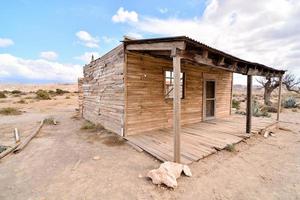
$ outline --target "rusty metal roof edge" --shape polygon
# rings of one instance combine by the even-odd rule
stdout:
[[[155,42],[182,41],[188,42],[208,49],[209,50],[213,51],[216,53],[222,54],[222,55],[230,58],[239,62],[242,62],[248,64],[259,66],[266,69],[271,70],[282,73],[283,74],[287,71],[285,70],[281,70],[270,67],[259,63],[247,61],[243,59],[237,57],[222,51],[207,45],[203,43],[189,37],[185,36],[173,36],[169,37],[151,38],[142,39],[126,40],[120,41],[126,44],[135,43],[150,43]]]

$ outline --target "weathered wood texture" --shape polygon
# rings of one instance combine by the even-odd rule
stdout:
[[[246,116],[246,133],[251,133],[252,119],[252,77],[251,75],[247,75],[247,99]]]
[[[84,79],[82,87],[83,89],[83,117],[88,120],[94,123],[103,125],[107,129],[116,133],[123,136],[124,118],[124,49],[122,44],[100,58],[92,62],[84,67]]]
[[[163,128],[172,127],[173,103],[171,99],[166,100],[164,97],[164,69],[172,69],[172,61],[153,57],[147,55],[128,53],[127,56],[127,73],[126,77],[127,97],[127,111],[126,123],[127,121],[126,131],[127,135]],[[202,114],[203,84],[203,77],[216,80],[216,118],[225,117],[230,114],[231,85],[232,73],[227,71],[201,66],[196,66],[185,61],[181,66],[182,72],[185,72],[186,76],[185,85],[185,98],[181,100],[181,124],[185,124],[194,123],[202,121]]]
[[[83,89],[82,85],[83,87],[84,78],[79,78],[78,81],[78,102],[79,108],[78,108],[79,110],[79,114],[81,118],[83,115],[83,97],[84,99],[83,94]]]
[[[249,134],[245,134],[246,121],[244,116],[238,115],[233,115],[226,118],[218,119],[197,123],[183,125],[181,129],[181,163],[188,164],[195,162],[226,147],[228,145],[237,143],[251,136]],[[137,146],[149,153],[161,161],[173,161],[173,133],[171,128],[166,128],[152,131],[147,131],[139,134],[127,136],[126,139]],[[265,130],[273,126],[276,121],[269,118],[259,118],[253,117],[253,132],[263,134]]]

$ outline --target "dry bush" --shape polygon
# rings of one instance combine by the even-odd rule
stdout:
[[[41,89],[37,91],[36,94],[36,98],[40,100],[50,100],[51,99],[50,94],[45,90],[41,90]]]
[[[81,130],[97,131],[105,130],[104,129],[104,127],[102,125],[98,124],[97,125],[91,122],[86,120],[82,125],[81,128]]]
[[[49,118],[44,119],[44,124],[49,125],[57,125],[59,122],[54,119],[53,117],[49,117]]]
[[[0,98],[6,98],[7,97],[5,93],[6,92],[0,91]]]
[[[71,99],[71,97],[70,96],[66,96],[65,99]]]
[[[271,106],[264,106],[260,109],[264,112],[277,113],[277,107]]]
[[[235,146],[234,144],[227,144],[227,147],[226,145],[225,150],[229,151],[230,152],[235,152],[236,151]]]
[[[22,91],[18,90],[15,90],[11,91],[11,94],[20,94],[18,95],[22,94]]]
[[[282,102],[282,106],[285,108],[296,108],[297,107],[297,103],[295,98],[293,97],[289,97],[283,100],[285,101]]]
[[[232,108],[236,108],[234,109],[239,110],[240,108],[240,102],[238,100],[234,99],[232,99]]]
[[[2,146],[0,144],[0,154],[6,150],[7,148],[8,147]]]
[[[57,96],[58,95],[62,95],[66,93],[71,93],[69,91],[65,90],[64,90],[57,88],[56,91]]]
[[[23,99],[20,100],[15,103],[23,104],[27,104],[27,102]]]
[[[22,114],[22,111],[21,111],[16,108],[11,107],[7,107],[5,108],[1,108],[0,110],[0,114],[5,115],[18,115]]]

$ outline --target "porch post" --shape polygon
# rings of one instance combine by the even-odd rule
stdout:
[[[181,64],[181,60],[180,56],[176,54],[176,49],[173,49],[171,55],[173,58],[173,66],[174,80],[173,99],[173,121],[174,141],[174,162],[180,163],[180,132],[181,126],[180,122],[181,118],[181,106],[180,87],[180,82]]]
[[[279,87],[278,100],[277,115],[277,121],[279,121],[281,108],[281,99],[282,85],[282,74],[279,78]]]
[[[251,133],[251,129],[252,121],[251,123],[252,119],[251,121],[252,115],[252,75],[247,75],[247,100],[246,117],[246,133]]]

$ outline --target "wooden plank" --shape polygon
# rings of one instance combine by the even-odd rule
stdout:
[[[183,50],[185,49],[185,42],[181,41],[177,42],[162,42],[143,44],[129,44],[126,46],[126,50],[156,50],[154,51],[163,50],[170,50],[170,51],[175,48],[177,48]]]
[[[251,133],[251,129],[252,123],[251,125],[252,113],[252,75],[247,75],[247,101],[246,118],[246,133]]]
[[[174,94],[173,101],[173,119],[174,139],[174,162],[180,163],[180,153],[181,155],[180,148],[180,138],[181,118],[181,105],[180,88],[180,84],[181,64],[181,58],[177,55],[173,57],[173,65],[174,81],[174,85],[173,96]]]
[[[282,84],[282,76],[280,76],[279,79],[279,91],[278,98],[277,113],[277,120],[278,122],[280,118],[281,104],[281,98]]]

